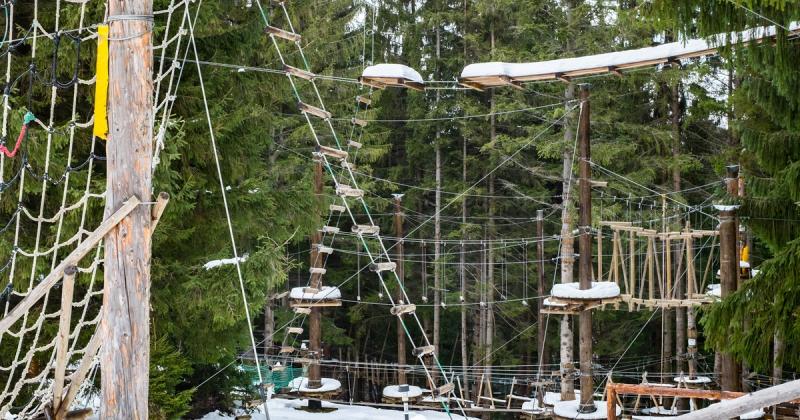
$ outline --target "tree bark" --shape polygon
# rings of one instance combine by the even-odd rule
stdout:
[[[108,234],[105,241],[103,316],[100,332],[104,338],[100,352],[102,401],[100,417],[107,419],[148,419],[150,338],[150,297],[151,215],[150,206],[143,205],[135,209]],[[143,202],[151,202],[152,178],[152,124],[153,86],[152,24],[143,19],[114,21],[110,25],[109,39],[115,39],[109,46],[109,78],[107,163],[108,171],[105,216],[109,216],[131,196],[135,196]],[[109,16],[153,15],[152,0],[109,0],[108,7]]]
[[[434,315],[433,338],[434,352],[438,357],[440,354],[441,299],[442,288],[440,260],[441,244],[441,221],[440,217],[441,203],[441,180],[442,176],[441,159],[440,132],[438,124],[435,129],[435,138],[434,142],[435,152],[435,202],[434,225],[434,305],[433,309]],[[436,50],[437,70],[439,66],[438,61],[440,57],[440,29],[437,25],[436,32]],[[438,108],[439,102],[439,90],[436,90],[435,104],[434,109]],[[432,369],[432,378],[437,382],[438,374],[438,369]]]
[[[573,151],[568,147],[563,151],[562,188],[562,215],[560,259],[561,263],[561,283],[568,283],[573,282],[574,264],[574,238],[572,232],[572,203],[571,199],[572,181]],[[561,382],[561,401],[575,400],[573,375],[574,367],[573,343],[574,339],[569,316],[564,314],[560,323],[560,360]],[[564,121],[564,140],[569,144],[573,142],[575,132],[572,130],[570,118],[566,117]],[[565,99],[568,112],[571,107],[575,89],[573,84],[569,83],[565,91]]]
[[[719,226],[720,236],[720,264],[721,298],[724,299],[737,290],[739,263],[737,240],[738,229],[735,209],[720,210],[720,222]],[[721,366],[721,388],[725,391],[738,391],[740,383],[737,364],[732,355],[726,352],[720,352]],[[728,193],[733,196],[738,195],[738,167],[729,165],[727,179]]]
[[[309,317],[309,349],[313,359],[317,360],[322,358],[321,336],[321,307],[312,307]],[[310,263],[310,267],[323,267],[322,255],[319,251],[318,247],[322,242],[322,235],[320,231],[316,230],[311,236]],[[322,161],[317,161],[314,167],[314,191],[316,200],[320,200],[323,192],[323,174]],[[308,388],[312,389],[321,387],[321,367],[319,363],[312,363],[308,369]],[[322,274],[311,274],[310,287],[313,289],[321,290],[322,284]],[[309,407],[321,408],[321,403],[317,400],[309,399]]]
[[[397,267],[396,271],[399,281],[396,297],[396,301],[402,301],[404,298],[402,290],[404,286],[404,245],[402,239],[404,235],[403,228],[403,215],[401,205],[402,194],[395,194],[394,197],[394,224],[395,236],[399,239],[395,246]],[[406,374],[404,365],[407,365],[406,356],[406,337],[401,319],[398,315],[396,322],[397,355],[398,371],[398,384],[407,384]],[[407,304],[410,302],[401,302]]]

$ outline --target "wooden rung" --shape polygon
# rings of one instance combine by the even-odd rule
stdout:
[[[352,124],[355,125],[362,127],[363,127],[367,126],[368,122],[365,120],[356,118],[352,118],[351,121]]]
[[[315,148],[315,153],[320,154],[330,157],[334,159],[338,159],[343,160],[348,158],[348,152],[335,148],[324,146],[317,145]]]
[[[290,307],[294,307],[307,308],[309,309],[313,307],[338,307],[342,305],[342,301],[339,299],[313,300],[308,300],[296,299],[290,302]]]
[[[303,289],[303,293],[314,294],[318,293],[321,291],[317,288],[310,287],[306,287]]]
[[[281,365],[273,365],[272,367],[272,371],[277,372],[285,371],[286,367],[287,366]]]
[[[351,140],[348,142],[348,146],[357,149],[361,149],[363,145],[362,144],[362,143],[355,141]]]
[[[356,166],[354,164],[347,161],[341,161],[341,167],[345,169],[350,169],[348,170],[354,171],[356,170]]]
[[[402,305],[397,305],[391,308],[390,311],[392,315],[398,316],[406,314],[410,314],[414,313],[416,309],[416,305],[412,304],[400,304]]]
[[[369,225],[354,225],[352,228],[352,232],[361,235],[369,235],[367,234],[377,235],[380,230],[379,226]]]
[[[324,233],[330,234],[334,234],[339,233],[340,229],[338,227],[330,226],[322,226],[324,227],[320,230]]]
[[[302,39],[301,35],[288,31],[275,27],[267,25],[264,32],[275,36],[289,41],[298,42]]]
[[[284,64],[284,70],[287,74],[306,80],[314,80],[315,74],[311,72],[298,68]]]
[[[298,107],[301,112],[313,115],[322,119],[329,119],[332,117],[331,113],[321,108],[302,102],[298,102]]]
[[[279,352],[281,354],[286,354],[295,352],[296,350],[294,347],[290,346],[282,346]]]
[[[357,102],[366,106],[372,105],[371,104],[371,99],[363,96],[361,96],[360,95],[356,97]]]
[[[429,346],[424,346],[415,348],[412,350],[412,354],[416,357],[420,357],[420,358],[434,353],[435,347],[432,345],[427,345]]]
[[[289,327],[286,331],[290,334],[302,334],[304,330],[303,329],[302,327]]]
[[[450,382],[443,385],[433,390],[433,396],[436,397],[440,396],[447,395],[454,390],[455,386],[454,383]]]
[[[382,262],[378,263],[374,263],[370,264],[370,270],[374,272],[390,271],[394,271],[396,268],[397,264],[394,262]]]
[[[360,189],[353,188],[347,185],[341,184],[336,187],[336,194],[340,196],[347,197],[359,198],[364,196],[364,191]]]
[[[311,267],[308,271],[312,274],[318,274],[323,275],[326,273],[326,269],[325,268],[317,267]],[[312,293],[317,293],[315,292],[311,292]],[[306,293],[310,293],[310,292],[306,292]]]
[[[297,358],[292,361],[295,363],[303,364],[304,365],[319,364],[319,361],[315,359],[307,358]]]
[[[334,212],[342,213],[343,212],[346,210],[345,206],[337,205],[333,204],[329,206],[329,211]]]
[[[483,396],[479,396],[478,398],[479,400],[483,400],[497,402],[502,403],[506,402],[506,400]]]
[[[303,314],[308,315],[311,313],[311,309],[308,307],[294,307],[294,312],[297,314]]]
[[[322,254],[328,254],[328,255],[332,254],[334,250],[333,247],[324,246],[322,245],[318,245],[318,252]]]

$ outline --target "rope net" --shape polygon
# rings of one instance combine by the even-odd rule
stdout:
[[[92,231],[102,224],[105,201],[105,144],[94,135],[95,64],[99,29],[107,14],[105,1],[18,2],[7,0],[0,6],[4,30],[0,47],[0,60],[5,71],[0,166],[0,316],[0,418],[29,418],[42,413],[46,406],[58,410],[65,395],[75,395],[96,367],[97,342],[92,340],[101,318],[103,298],[102,235],[90,241]],[[155,66],[154,82],[155,166],[169,134],[170,114],[180,79],[179,54],[185,50],[183,40],[189,15],[189,0],[172,0],[167,9],[156,11],[153,29]],[[61,282],[65,263],[78,267],[73,280]]]

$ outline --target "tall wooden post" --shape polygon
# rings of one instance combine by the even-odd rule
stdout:
[[[548,362],[546,355],[545,348],[545,318],[542,314],[545,291],[544,254],[544,245],[543,210],[537,210],[536,223],[537,250],[536,254],[537,258],[537,275],[538,279],[537,286],[538,327],[537,336],[537,348],[539,363],[539,372],[542,372],[542,365]]]
[[[394,200],[394,231],[398,241],[395,246],[396,252],[396,273],[399,279],[400,285],[397,290],[396,301],[408,304],[410,302],[402,302],[403,298],[402,287],[404,287],[404,248],[403,239],[404,235],[403,224],[404,215],[401,208],[401,200],[404,194],[393,194]],[[396,323],[397,353],[398,373],[398,384],[407,384],[405,367],[406,363],[406,337],[400,317],[397,317]]]
[[[727,205],[729,206],[718,206],[720,222],[720,264],[721,298],[724,299],[729,295],[737,290],[739,267],[739,258],[737,250],[737,238],[738,230],[736,214],[737,206]],[[737,364],[733,356],[725,352],[720,352],[721,364],[721,386],[723,391],[739,391],[739,382]],[[727,167],[727,174],[726,183],[729,194],[734,197],[738,195],[738,166],[732,165]]]
[[[580,185],[579,195],[580,193],[579,262],[579,285],[581,290],[592,289],[592,243],[591,226],[592,222],[591,205],[590,130],[590,113],[589,90],[588,85],[580,85],[580,91],[581,109],[579,121],[579,139],[580,161],[579,165]],[[585,413],[597,411],[593,401],[592,340],[592,310],[585,310],[580,313],[579,318],[580,386],[581,387],[580,412]]]
[[[143,205],[135,209],[112,230],[105,238],[104,293],[103,319],[100,332],[103,338],[100,352],[102,404],[99,417],[105,419],[148,419],[150,335],[149,327],[150,313],[151,212],[149,206]],[[135,196],[142,202],[150,202],[152,186],[152,109],[153,103],[152,0],[109,0],[108,5],[110,28],[109,62],[108,111],[109,132],[107,144],[107,191],[105,215],[110,215],[130,197]]]
[[[695,310],[693,306],[686,307],[687,317],[687,333],[688,365],[688,373],[690,379],[695,379],[697,374],[697,341],[698,335]],[[688,235],[686,237],[687,269],[687,298],[692,299],[695,292],[695,271],[694,258],[693,239],[691,235],[691,228],[690,223],[687,219],[686,226],[686,231]]]
[[[321,387],[321,367],[318,361],[322,358],[321,337],[321,312],[322,308],[318,306],[313,306],[309,315],[309,348],[312,362],[308,369],[308,388],[312,389]],[[319,247],[322,242],[322,233],[317,230],[311,236],[310,263],[310,267],[322,267],[322,262],[323,254],[319,252]],[[323,192],[323,169],[321,161],[316,161],[314,167],[314,192],[316,200],[320,200]],[[311,289],[321,290],[322,286],[322,275],[314,272],[311,276],[309,285]],[[308,404],[309,408],[321,409],[321,401],[316,399],[309,399]]]

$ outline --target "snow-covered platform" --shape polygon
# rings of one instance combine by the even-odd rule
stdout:
[[[291,301],[291,306],[296,307],[329,306],[341,306],[341,292],[338,287],[332,286],[324,286],[319,289],[315,289],[307,287],[298,287],[292,288],[289,294]]]
[[[301,408],[307,406],[307,401],[303,399],[292,400],[277,398],[272,398],[267,403],[270,420],[404,420],[404,413],[400,410],[382,409],[362,406],[331,403],[326,401],[322,401],[323,409],[332,408],[336,410],[328,413],[302,411]],[[444,412],[424,410],[426,411],[411,411],[410,420],[478,420],[474,418],[464,417],[455,413],[448,414]],[[232,414],[221,413],[217,411],[205,415],[201,420],[234,420],[237,415],[249,414],[252,420],[266,420],[263,405],[259,405],[251,412],[239,412]]]
[[[317,388],[309,388],[308,383],[308,377],[299,377],[290,381],[287,386],[291,392],[297,392],[303,395],[312,397],[329,396],[338,392],[341,388],[341,384],[338,380],[330,378],[321,378],[321,386]]]
[[[579,413],[579,400],[573,400],[571,401],[563,401],[556,403],[553,407],[553,413],[556,419],[602,420],[607,418],[607,406],[606,401],[600,400],[595,400],[594,403],[596,410],[591,413]],[[617,405],[616,410],[617,417],[621,414],[621,408]]]
[[[545,300],[543,313],[566,314],[572,314],[587,310],[607,304],[619,302],[620,296],[620,287],[614,282],[592,282],[592,287],[581,291],[579,282],[572,282],[570,283],[558,283],[554,285],[551,291],[551,296]]]
[[[775,27],[760,27],[737,33],[715,35],[705,39],[692,39],[662,44],[657,46],[578,57],[528,63],[489,62],[470,64],[463,69],[459,81],[462,85],[481,90],[485,88],[504,86],[518,86],[524,82],[547,80],[560,80],[569,81],[571,77],[576,77],[610,73],[620,75],[622,70],[654,66],[680,60],[707,56],[716,54],[718,47],[728,44],[746,43],[775,36]],[[800,24],[794,22],[789,28],[792,33],[800,33]]]
[[[383,401],[387,403],[397,403],[402,402],[402,397],[407,397],[411,403],[417,402],[421,398],[423,391],[419,386],[408,386],[408,392],[401,392],[399,385],[390,385],[385,387],[384,388],[382,394]]]
[[[366,67],[358,81],[363,84],[374,88],[381,89],[388,87],[405,87],[417,90],[424,90],[424,83],[421,75],[415,70],[405,65],[384,63]]]

